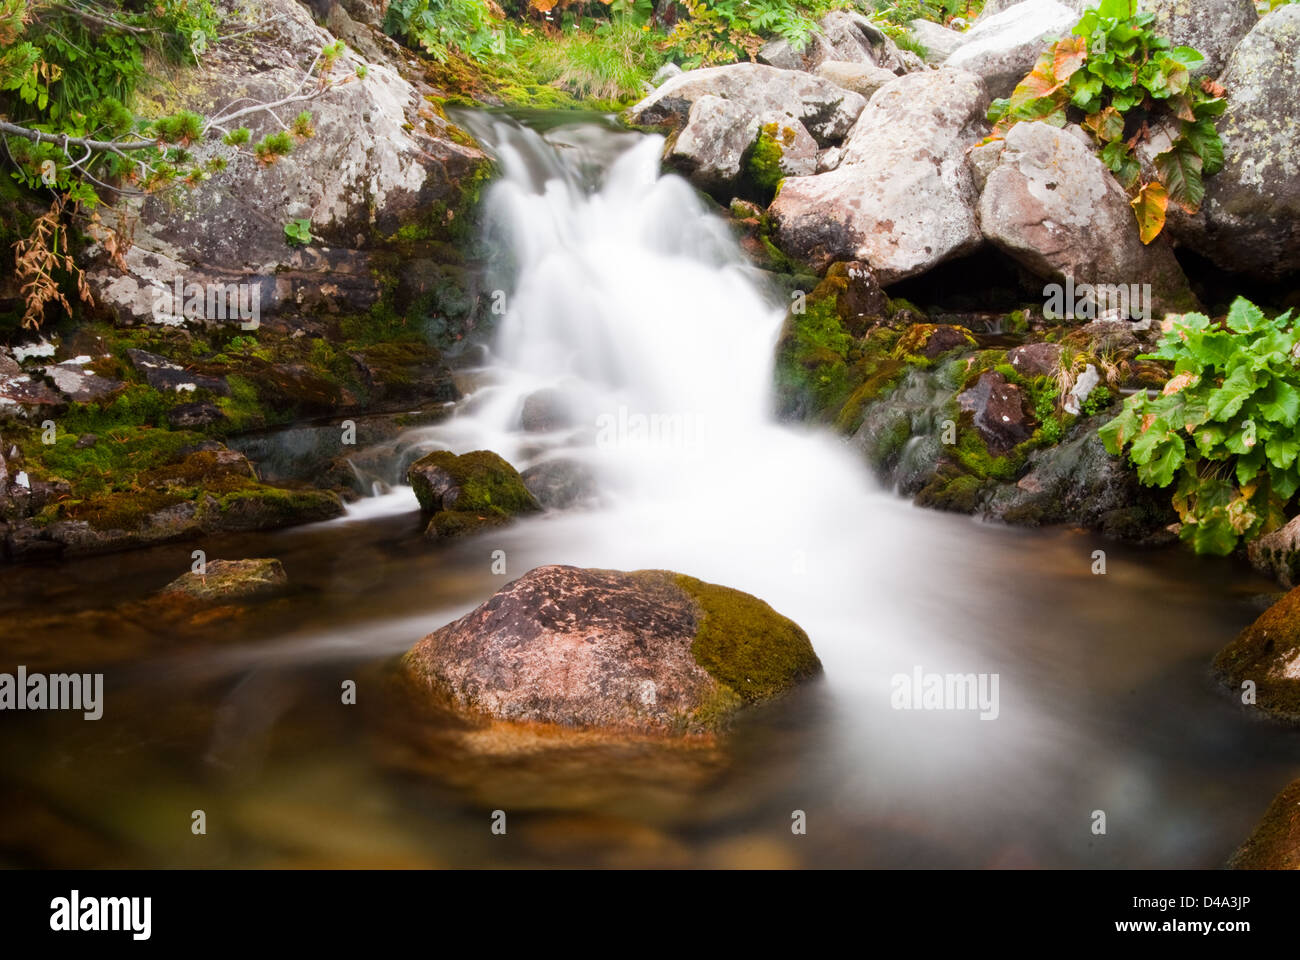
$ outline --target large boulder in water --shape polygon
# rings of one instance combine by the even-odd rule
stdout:
[[[975,209],[977,190],[964,153],[988,132],[984,117],[989,102],[982,81],[973,74],[945,70],[906,75],[878,90],[849,134],[838,168],[815,176],[786,179],[770,209],[780,248],[820,270],[833,261],[866,261],[884,285],[921,273],[945,260],[971,251],[982,243]]]
[[[403,659],[404,671],[441,703],[469,716],[521,723],[645,733],[681,734],[717,731],[737,708],[773,698],[822,669],[805,632],[754,596],[666,571],[625,572],[560,566],[538,567],[507,586],[474,611],[423,639]]]
[[[1181,241],[1225,269],[1273,281],[1300,270],[1300,126],[1295,107],[1295,92],[1300,86],[1300,5],[1284,5],[1263,18],[1236,47],[1220,80],[1227,90],[1228,106],[1217,125],[1224,143],[1224,169],[1205,180],[1206,194],[1200,213],[1191,218],[1171,218],[1170,225]]]
[[[1080,17],[1076,11],[1054,0],[1027,0],[985,20],[981,20],[965,34],[965,42],[945,60],[944,67],[976,73],[984,79],[992,98],[1008,97],[1022,78],[1032,70],[1042,52],[1056,40],[1069,35]]]
[[[841,141],[866,104],[865,99],[826,80],[800,71],[785,70],[757,63],[739,63],[689,71],[671,79],[629,110],[629,119],[635,124],[683,126],[694,103],[702,97],[713,96],[734,102],[754,116],[783,116],[798,120],[822,146]]]
[[[1300,588],[1294,588],[1267,610],[1216,656],[1213,670],[1237,696],[1244,692],[1243,685],[1249,680],[1254,686],[1256,706],[1270,714],[1294,722],[1300,721]]]
[[[1138,11],[1155,15],[1152,31],[1168,38],[1174,46],[1184,45],[1193,47],[1205,57],[1205,61],[1193,69],[1193,73],[1214,77],[1221,73],[1234,49],[1260,19],[1253,0],[1138,0]]]
[[[1228,864],[1230,869],[1251,870],[1300,870],[1300,779],[1287,786],[1272,802],[1261,821],[1246,842],[1233,854]]]
[[[1150,283],[1153,311],[1191,310],[1196,304],[1187,281],[1165,236],[1144,246],[1127,195],[1090,147],[1068,132],[1042,122],[1017,123],[1007,134],[996,166],[989,172],[979,204],[979,221],[985,237],[1037,276],[1057,282],[1071,275],[1077,284],[1128,286]]]

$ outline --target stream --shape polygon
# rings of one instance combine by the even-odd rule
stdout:
[[[496,337],[475,367],[459,371],[468,394],[446,418],[365,455],[376,492],[335,521],[285,531],[208,538],[208,558],[278,557],[292,584],[284,597],[221,616],[165,626],[151,620],[140,602],[190,567],[192,543],[49,566],[9,568],[0,579],[0,626],[17,660],[0,668],[103,670],[105,715],[11,714],[0,747],[0,863],[19,866],[471,866],[1219,868],[1296,771],[1296,735],[1250,717],[1209,678],[1210,658],[1258,614],[1272,585],[1242,565],[1170,549],[1135,549],[1075,530],[1016,530],[916,508],[874,482],[860,454],[830,434],[776,422],[771,413],[772,355],[785,307],[743,257],[726,225],[681,178],[660,175],[662,140],[594,119],[521,123],[501,115],[457,117],[499,160],[503,175],[489,193],[487,236],[505,280]],[[536,565],[552,563],[624,569],[666,568],[754,593],[805,628],[826,669],[822,679],[742,717],[724,744],[674,749],[592,742],[567,750],[465,751],[435,717],[413,710],[384,680],[389,660]],[[494,450],[520,469],[562,458],[594,479],[591,501],[446,546],[426,542],[414,493],[400,482],[408,463],[431,449]],[[997,717],[969,710],[898,710],[890,703],[894,676],[916,672],[998,676]],[[520,429],[521,410],[542,390],[568,425],[541,432]],[[341,703],[341,683],[357,682],[357,704]],[[491,832],[492,811],[506,811],[508,833]],[[807,834],[791,833],[792,812],[805,812]],[[204,811],[207,833],[191,832],[193,811]],[[1106,574],[1094,574],[1095,550],[1105,550]]]

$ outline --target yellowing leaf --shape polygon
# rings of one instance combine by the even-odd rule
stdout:
[[[1088,55],[1087,43],[1084,37],[1076,36],[1059,41],[1054,47],[1053,74],[1058,82],[1064,83],[1079,69],[1086,63]]]
[[[1144,244],[1149,244],[1159,235],[1165,225],[1168,197],[1165,187],[1157,181],[1151,181],[1143,186],[1131,203],[1138,221],[1141,239]]]

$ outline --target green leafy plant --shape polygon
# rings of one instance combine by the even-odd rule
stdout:
[[[254,153],[259,162],[265,165],[271,165],[292,151],[294,143],[290,132],[281,130],[267,135],[254,147]]]
[[[743,59],[753,59],[767,38],[780,37],[797,51],[805,48],[820,17],[833,8],[848,4],[823,0],[801,3],[784,0],[682,0],[687,15],[678,20],[667,40],[667,47],[686,68],[734,62]]]
[[[384,32],[423,50],[434,60],[443,61],[458,53],[477,59],[505,55],[510,48],[508,32],[503,29],[500,16],[492,10],[486,0],[394,0],[389,5],[383,23]]]
[[[1226,108],[1223,88],[1210,79],[1196,80],[1190,70],[1205,59],[1196,49],[1173,45],[1150,30],[1155,15],[1133,12],[1133,0],[1101,0],[1099,7],[1087,9],[1072,35],[1053,44],[1008,99],[995,100],[988,114],[998,138],[1020,121],[1043,121],[1059,127],[1076,120],[1093,135],[1100,148],[1100,158],[1133,195],[1132,202],[1143,242],[1150,243],[1163,229],[1170,200],[1189,213],[1196,213],[1204,197],[1204,178],[1218,172],[1224,163],[1223,145],[1214,122]],[[1154,158],[1155,177],[1145,183],[1136,148],[1151,138],[1152,128],[1165,122],[1172,126],[1170,147]]]
[[[1300,366],[1297,361],[1300,333],[1289,311],[1273,319],[1244,298],[1238,298],[1221,325],[1195,312],[1175,319],[1154,353],[1142,359],[1161,359],[1173,362],[1173,376],[1157,399],[1141,391],[1125,401],[1121,414],[1102,427],[1099,433],[1109,452],[1118,456],[1126,449],[1142,483],[1156,487],[1174,486],[1173,504],[1182,521],[1181,534],[1199,553],[1229,554],[1241,538],[1251,539],[1284,523],[1286,507],[1300,485],[1300,430]]]
[[[312,242],[311,223],[309,219],[295,219],[284,225],[286,240],[291,246],[298,245],[304,246]]]

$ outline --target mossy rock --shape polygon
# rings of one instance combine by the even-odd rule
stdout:
[[[428,539],[445,540],[470,536],[509,524],[512,518],[498,513],[478,513],[456,510],[443,510],[434,514],[426,528],[425,535]]]
[[[159,594],[165,597],[179,597],[206,602],[263,596],[279,592],[288,584],[287,576],[279,560],[271,558],[257,558],[232,561],[218,560],[207,561],[202,572],[190,571],[168,584]]]
[[[699,608],[699,618],[691,650],[696,662],[721,684],[732,690],[746,703],[760,702],[777,695],[802,680],[820,674],[822,667],[807,635],[796,623],[773,610],[767,603],[746,593],[678,574],[674,582],[693,599]]]
[[[1300,779],[1287,786],[1272,802],[1261,821],[1244,844],[1233,854],[1228,863],[1228,868],[1246,870],[1300,870]]]
[[[527,489],[519,473],[505,460],[491,451],[480,450],[460,455],[447,451],[435,451],[416,461],[408,470],[408,479],[423,510],[433,514],[450,511],[508,517],[541,511],[541,506]]]
[[[470,719],[672,736],[714,734],[724,729],[738,709],[777,697],[822,670],[805,632],[761,600],[735,590],[660,569],[628,572],[547,565],[528,572],[469,614],[426,637],[401,660],[404,671],[438,705]]]
[[[1239,697],[1243,692],[1243,684],[1249,681],[1255,684],[1256,705],[1270,715],[1295,723],[1300,722],[1300,586],[1283,596],[1215,657],[1213,668],[1218,677]]]

